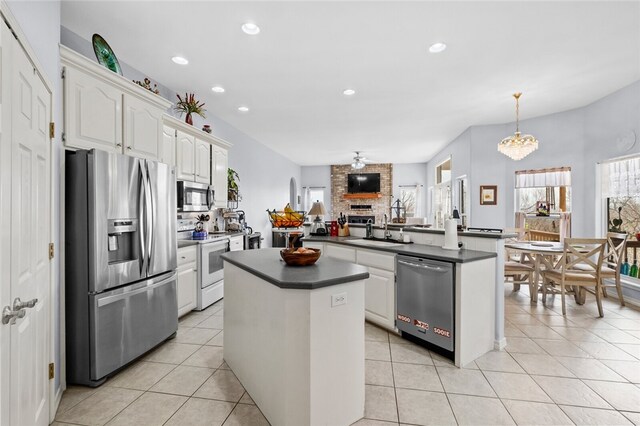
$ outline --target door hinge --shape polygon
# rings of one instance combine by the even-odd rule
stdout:
[[[61,78],[64,79],[66,78],[66,67],[63,67],[61,73]]]
[[[49,258],[50,260],[54,258],[54,243],[49,243]]]
[[[49,131],[49,135],[50,139],[54,139],[55,137],[55,124],[54,122],[50,122]]]
[[[65,132],[62,132],[61,134],[61,138],[62,142],[66,142],[66,136]]]
[[[54,363],[50,363],[49,366],[49,380],[50,380],[54,379],[55,375],[55,365]]]

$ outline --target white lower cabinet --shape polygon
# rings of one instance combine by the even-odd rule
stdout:
[[[394,330],[395,326],[395,273],[392,271],[388,271],[372,267],[368,267],[370,276],[365,282],[365,317],[366,319],[390,330]]]
[[[343,245],[309,241],[304,241],[303,247],[321,249],[324,256],[356,263],[367,267],[370,277],[365,282],[365,319],[389,330],[395,331],[395,255],[374,249],[357,249]]]
[[[337,259],[355,263],[356,261],[356,249],[344,246],[333,244],[326,244],[325,254],[326,256]]]
[[[178,249],[177,289],[178,316],[180,317],[196,308],[197,296],[197,269],[196,256],[197,246],[190,246]]]
[[[229,242],[229,251],[237,251],[244,250],[244,236],[242,235],[238,235],[240,236],[236,236],[230,237]]]

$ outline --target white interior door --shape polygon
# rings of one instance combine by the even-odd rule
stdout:
[[[3,272],[1,282],[2,306],[14,304],[17,298],[25,302],[38,300],[33,306],[13,310],[23,312],[13,323],[1,324],[2,359],[0,377],[2,383],[2,420],[6,421],[8,411],[9,425],[47,425],[49,418],[49,315],[50,263],[48,249],[50,238],[50,152],[49,125],[51,118],[51,95],[22,48],[3,22],[1,39],[2,53],[2,148],[2,202],[9,201],[9,207],[1,209],[2,221],[9,227],[9,244],[2,243],[3,270],[8,264],[10,273]],[[5,154],[10,158],[8,163]]]

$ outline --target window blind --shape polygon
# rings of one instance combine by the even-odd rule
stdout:
[[[516,171],[515,181],[515,188],[521,188],[555,187],[566,186],[571,186],[571,167],[561,167],[559,168],[552,168],[533,170],[528,170]]]

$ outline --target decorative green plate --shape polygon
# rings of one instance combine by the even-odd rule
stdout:
[[[119,63],[117,58],[107,42],[98,34],[94,34],[92,37],[92,43],[95,54],[99,63],[114,72],[122,76],[122,71]]]

